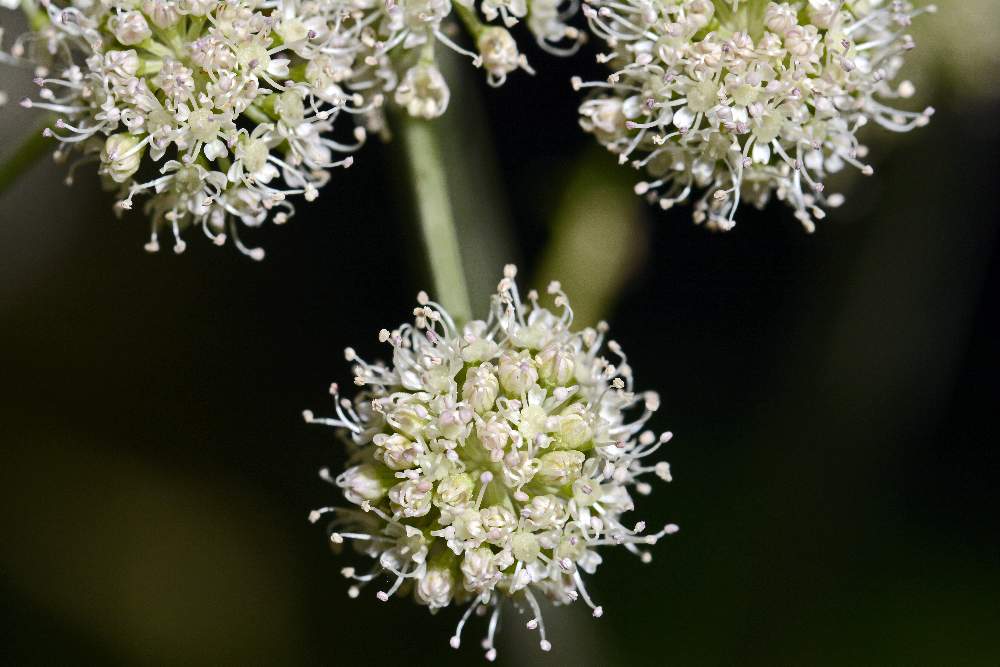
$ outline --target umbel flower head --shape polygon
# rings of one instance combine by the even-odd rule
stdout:
[[[869,176],[873,169],[863,162],[868,150],[856,138],[858,130],[870,122],[900,133],[926,124],[934,110],[902,111],[891,105],[915,92],[910,82],[894,83],[906,52],[915,45],[906,31],[913,17],[935,9],[930,5],[916,10],[910,2],[895,0],[799,0],[781,3],[764,0],[587,0],[583,10],[593,32],[605,40],[610,50],[598,58],[614,68],[607,82],[585,83],[575,78],[573,86],[594,88],[593,95],[580,106],[581,125],[624,162],[647,172],[649,178],[636,184],[636,192],[666,209],[700,192],[694,207],[694,221],[723,231],[732,228],[741,199],[762,208],[773,194],[794,208],[795,215],[809,232],[824,215],[824,207],[836,207],[844,200],[840,194],[824,195],[823,179],[849,164]]]
[[[298,194],[311,201],[326,182],[331,168],[351,165],[352,158],[337,155],[355,150],[365,138],[361,127],[347,145],[329,136],[339,116],[364,112],[380,102],[377,95],[369,100],[351,88],[362,88],[363,76],[348,76],[362,52],[352,47],[337,48],[337,26],[317,3],[270,3],[253,0],[107,0],[99,2],[76,0],[64,6],[43,0],[44,27],[16,42],[13,53],[37,64],[38,100],[24,99],[23,106],[40,108],[59,115],[51,134],[61,142],[57,157],[82,152],[81,162],[98,161],[106,183],[119,190],[118,209],[131,209],[136,198],[147,197],[145,208],[152,228],[147,250],[157,251],[162,230],[171,230],[175,252],[184,251],[181,229],[198,225],[219,245],[229,235],[240,250],[258,260],[264,252],[241,243],[236,222],[255,228],[269,218],[281,224],[295,211],[287,197]]]
[[[352,164],[350,153],[362,144],[368,131],[383,129],[383,100],[392,100],[414,117],[433,118],[443,114],[451,93],[435,62],[435,46],[440,44],[471,57],[495,86],[518,68],[531,71],[507,29],[523,18],[539,44],[552,51],[573,51],[583,35],[564,22],[575,7],[573,0],[481,0],[482,22],[471,0],[62,0],[24,0],[22,5],[36,29],[15,41],[10,54],[36,68],[37,99],[25,98],[21,105],[56,113],[55,127],[45,132],[59,140],[58,159],[80,154],[70,173],[81,163],[97,162],[108,187],[119,190],[118,210],[128,210],[141,197],[152,228],[147,250],[157,251],[162,233],[171,233],[175,252],[183,251],[182,229],[197,225],[219,245],[229,236],[240,250],[259,260],[264,251],[244,246],[237,225],[256,227],[269,219],[281,224],[293,214],[292,195],[312,201],[329,178],[331,169]],[[349,115],[361,115],[365,122],[337,140],[333,135],[335,121]],[[468,29],[475,52],[454,42],[453,12]]]
[[[604,547],[622,546],[648,562],[652,557],[645,548],[678,529],[672,524],[648,534],[643,522],[630,522],[634,493],[649,494],[652,486],[641,478],[649,473],[669,482],[671,470],[666,462],[646,463],[672,435],[656,435],[644,426],[659,405],[657,393],[633,391],[632,371],[617,342],[606,340],[607,324],[573,332],[571,307],[558,282],[548,286],[556,309],[543,308],[534,290],[522,302],[514,280],[516,268],[508,266],[491,301],[489,319],[458,325],[443,308],[420,293],[414,323],[380,332],[379,339],[392,347],[392,365],[363,362],[351,348],[345,353],[363,390],[353,401],[341,398],[336,384],[330,389],[336,402],[336,418],[317,418],[305,411],[306,422],[333,425],[348,435],[352,454],[348,469],[336,476],[324,468],[320,476],[339,487],[352,507],[326,507],[310,513],[313,523],[329,516],[329,536],[335,546],[347,543],[374,561],[370,568],[344,567],[343,575],[354,582],[347,592],[354,598],[367,584],[376,587],[379,600],[405,594],[434,612],[454,604],[464,608],[450,644],[458,649],[464,627],[471,616],[490,614],[484,646],[488,660],[495,658],[494,636],[505,604],[527,614],[527,628],[538,631],[541,649],[550,650],[538,600],[540,595],[559,605],[582,600],[597,618],[604,612],[588,595],[583,576],[595,573]]]

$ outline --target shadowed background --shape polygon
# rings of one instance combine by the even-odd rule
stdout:
[[[944,2],[939,16],[922,18],[911,74],[939,111],[928,127],[900,137],[869,131],[876,177],[840,181],[849,201],[809,237],[782,205],[742,212],[736,230],[720,236],[691,225],[686,207],[665,213],[647,208],[630,191],[633,177],[578,130],[569,74],[584,66],[528,52],[539,76],[516,75],[498,92],[474,80],[443,120],[473,283],[481,310],[505,260],[519,262],[524,278],[560,276],[583,317],[607,316],[643,387],[658,389],[664,401],[653,427],[676,432],[667,452],[676,480],[638,502],[637,518],[680,523],[681,533],[657,545],[652,565],[610,551],[589,589],[607,613],[596,621],[582,608],[548,611],[554,648],[546,664],[805,665],[996,665],[1000,660],[1000,537],[996,524],[1000,459],[996,445],[1000,267],[996,243],[998,128],[997,40],[981,35],[1000,18],[992,2]],[[0,593],[3,597],[3,663],[28,664],[477,664],[479,626],[469,626],[461,652],[448,648],[456,610],[430,615],[407,600],[348,599],[339,569],[358,560],[330,554],[322,530],[305,521],[309,509],[341,500],[315,473],[321,465],[342,466],[345,455],[330,430],[301,423],[301,409],[329,410],[328,383],[349,380],[345,345],[373,358],[382,351],[375,334],[408,318],[416,290],[427,285],[397,152],[372,140],[352,169],[337,173],[321,198],[283,227],[270,226],[254,236],[269,252],[261,265],[192,237],[184,256],[144,254],[145,225],[138,215],[116,222],[93,174],[64,188],[62,167],[41,163],[0,199]],[[500,662],[532,665],[545,657],[517,619],[501,631]],[[0,136],[2,157],[36,120],[33,113],[6,106]],[[1,80],[14,99],[25,90],[27,74],[4,69]]]

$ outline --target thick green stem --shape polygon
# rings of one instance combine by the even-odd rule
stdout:
[[[32,133],[8,156],[1,159],[0,166],[0,195],[9,187],[39,159],[53,148],[52,139],[42,136],[40,128]]]
[[[400,114],[399,129],[407,158],[416,211],[427,260],[434,285],[434,298],[443,305],[457,322],[462,323],[471,320],[471,310],[445,169],[435,128],[431,123]]]

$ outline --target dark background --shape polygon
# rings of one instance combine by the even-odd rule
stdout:
[[[677,434],[667,453],[676,479],[640,501],[637,514],[652,524],[676,520],[682,532],[657,546],[652,565],[612,551],[588,587],[607,612],[599,621],[575,608],[548,611],[554,648],[546,664],[805,665],[1000,665],[1000,534],[997,529],[997,422],[1000,267],[996,243],[998,149],[996,78],[969,92],[942,60],[926,72],[921,87],[939,110],[929,127],[898,138],[869,131],[877,175],[841,181],[849,202],[807,236],[784,206],[744,210],[734,231],[720,236],[691,225],[686,207],[665,213],[633,204],[627,174],[578,130],[568,76],[580,67],[528,50],[539,75],[514,75],[499,92],[473,85],[484,106],[461,104],[440,122],[457,150],[458,189],[489,191],[463,218],[489,237],[493,261],[469,261],[470,282],[491,285],[506,258],[519,262],[527,279],[539,263],[558,268],[554,221],[567,191],[591,193],[600,181],[633,220],[608,220],[607,243],[625,241],[632,251],[603,261],[585,253],[574,260],[595,276],[616,275],[625,287],[603,307],[643,386],[657,388],[665,400],[653,426]],[[341,466],[345,456],[330,431],[301,423],[302,408],[328,409],[327,384],[350,379],[342,348],[377,355],[376,332],[407,319],[416,290],[427,286],[398,152],[375,141],[284,228],[270,226],[253,236],[269,253],[261,265],[190,235],[187,254],[144,254],[145,223],[137,216],[116,222],[94,176],[64,188],[61,167],[41,164],[0,199],[0,504],[0,584],[4,662],[12,664],[477,664],[479,626],[470,626],[461,652],[448,648],[456,610],[431,616],[407,600],[348,599],[339,568],[355,561],[329,554],[322,531],[305,521],[309,509],[340,500],[315,474],[320,465]],[[504,627],[499,660],[511,664],[542,663],[535,639],[517,623]],[[29,112],[7,107],[2,155],[35,120]]]

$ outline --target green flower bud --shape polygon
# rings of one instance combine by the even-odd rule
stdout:
[[[576,480],[582,473],[582,467],[585,457],[584,453],[576,450],[553,451],[542,456],[540,469],[536,475],[535,480],[555,486],[563,486]]]

